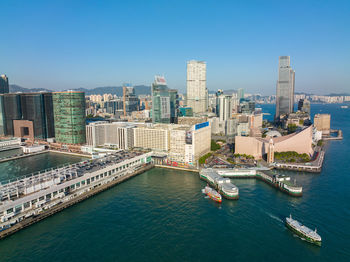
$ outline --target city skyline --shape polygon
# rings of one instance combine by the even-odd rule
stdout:
[[[186,87],[186,62],[193,59],[207,62],[207,86],[209,90],[244,88],[247,93],[273,94],[278,73],[276,57],[284,55],[293,57],[293,67],[298,73],[294,91],[321,94],[332,92],[342,93],[349,90],[350,77],[347,73],[349,57],[348,47],[350,43],[348,13],[350,6],[348,2],[295,2],[292,7],[287,3],[283,3],[271,1],[263,4],[253,4],[224,2],[220,5],[210,2],[203,3],[199,13],[195,2],[179,2],[169,5],[164,2],[110,3],[87,3],[79,1],[73,3],[55,2],[35,2],[18,4],[8,1],[3,16],[2,34],[7,36],[8,41],[1,41],[0,46],[2,57],[0,67],[0,74],[7,74],[10,83],[29,88],[46,88],[57,90],[116,85],[126,82],[131,82],[135,85],[150,85],[154,74],[164,75],[167,79],[169,87],[185,93]],[[286,31],[284,24],[276,21],[293,21]],[[297,12],[299,19],[294,19]]]

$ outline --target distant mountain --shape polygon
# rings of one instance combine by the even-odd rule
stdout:
[[[83,91],[86,95],[101,94],[99,95],[106,94],[110,94],[114,95],[121,96],[123,95],[123,91],[122,86],[108,86],[104,87],[98,87],[91,89],[81,88],[75,89],[73,90],[79,91]],[[138,86],[134,86],[136,96],[137,95],[150,95],[151,93],[151,88],[150,86],[140,85]]]
[[[9,85],[9,92],[11,93],[15,93],[20,92],[24,93],[41,92],[52,92],[52,90],[40,88],[35,88],[31,89],[25,88],[14,84],[10,84],[12,85]]]
[[[350,93],[338,93],[340,94],[334,93],[332,93],[327,96],[350,96]]]
[[[73,89],[73,90],[86,92],[84,93],[87,95],[97,94],[101,94],[101,95],[106,93],[119,96],[122,96],[123,94],[122,86],[111,86],[109,87],[98,87],[91,89],[81,88]],[[24,93],[39,92],[53,92],[53,90],[40,88],[36,88],[30,89],[26,88],[13,84],[11,84],[9,89],[10,93],[15,93],[20,92]],[[151,86],[140,85],[138,86],[134,86],[136,95],[150,95],[151,93]]]

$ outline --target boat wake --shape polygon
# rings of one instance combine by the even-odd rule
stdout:
[[[284,223],[284,221],[280,218],[267,212],[267,215],[271,217],[273,219],[282,223]]]

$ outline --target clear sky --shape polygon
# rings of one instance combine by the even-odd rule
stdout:
[[[320,0],[298,1],[253,1],[247,0],[237,1],[173,0],[163,1],[122,1],[56,0],[34,1],[0,0],[1,11],[0,22],[1,27],[0,48],[0,74],[7,74],[11,84],[17,84],[29,88],[47,88],[55,90],[84,87],[89,88],[100,86],[115,86],[127,82],[137,85],[141,84],[150,85],[156,74],[164,74],[170,87],[185,91],[186,83],[186,61],[193,59],[207,61],[207,85],[210,90],[243,88],[249,93],[274,94],[277,77],[278,55],[290,55],[292,67],[296,70],[296,92],[311,92],[321,94],[333,92],[350,92],[350,1],[324,1]]]

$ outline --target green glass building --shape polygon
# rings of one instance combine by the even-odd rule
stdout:
[[[164,77],[156,76],[155,81],[152,85],[152,123],[177,123],[178,98],[177,90],[169,89],[166,84]]]
[[[56,141],[60,143],[71,144],[86,144],[85,114],[85,93],[77,91],[67,91],[63,92],[53,92],[53,99],[54,119],[55,135]]]

